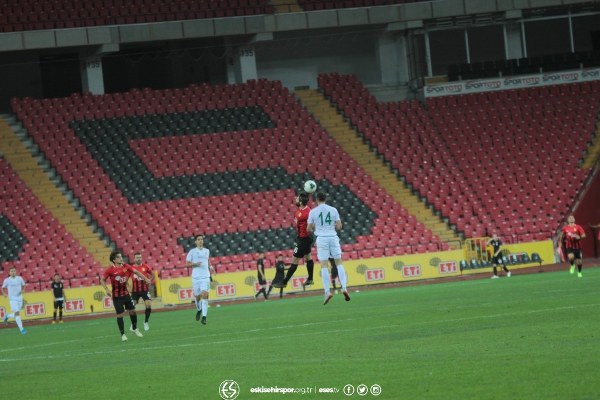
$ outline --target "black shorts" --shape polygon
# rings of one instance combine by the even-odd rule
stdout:
[[[63,309],[64,307],[64,300],[57,300],[59,301],[54,301],[54,309]]]
[[[151,300],[150,296],[148,292],[133,292],[131,295],[134,305],[135,303],[136,305],[141,297],[144,301],[149,301]]]
[[[499,256],[493,256],[491,261],[492,265],[504,265],[503,258],[501,254],[497,255]]]
[[[580,249],[566,248],[566,254],[573,254],[575,259],[582,259],[582,250]]]
[[[313,238],[310,236],[302,238],[297,237],[295,246],[293,252],[293,258],[301,258],[311,253],[312,246],[313,242]]]
[[[122,314],[125,310],[132,311],[130,310],[135,310],[135,305],[130,295],[126,295],[128,296],[114,297],[113,298],[113,303],[115,310],[117,314]]]

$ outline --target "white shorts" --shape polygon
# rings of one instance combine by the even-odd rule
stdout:
[[[329,258],[341,259],[342,254],[339,237],[337,236],[330,236],[324,237],[318,236],[316,240],[317,254],[318,260],[322,263],[327,262]]]
[[[200,292],[204,292],[208,293],[210,289],[210,278],[199,278],[195,279],[192,279],[193,292],[195,296],[198,296],[202,293]]]
[[[13,313],[18,312],[22,309],[23,305],[23,301],[21,300],[10,300],[10,306],[11,310]]]

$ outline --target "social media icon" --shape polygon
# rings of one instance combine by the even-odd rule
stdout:
[[[365,396],[369,391],[369,389],[366,384],[361,384],[357,386],[356,390],[357,394],[361,396]]]
[[[232,380],[225,380],[220,384],[219,389],[219,394],[223,400],[233,400],[237,398],[240,393],[240,388],[236,381]]]
[[[346,396],[350,396],[354,394],[355,390],[354,386],[350,384],[348,384],[344,386],[343,391]]]
[[[370,391],[373,396],[377,396],[381,394],[381,389],[380,385],[376,384],[375,384],[371,386]]]

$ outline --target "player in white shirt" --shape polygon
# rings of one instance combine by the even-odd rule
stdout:
[[[324,306],[332,299],[333,295],[330,291],[330,283],[329,258],[334,258],[338,271],[338,275],[342,288],[342,292],[346,301],[350,301],[350,297],[347,289],[347,276],[344,268],[342,264],[342,254],[339,237],[336,232],[342,229],[342,223],[337,209],[325,203],[327,199],[325,193],[320,192],[315,195],[317,206],[310,211],[308,219],[308,231],[313,232],[317,236],[316,243],[318,260],[321,264],[321,274],[325,295]]]
[[[7,323],[9,318],[14,318],[19,329],[22,334],[26,334],[27,333],[23,326],[20,314],[20,311],[23,306],[23,294],[25,286],[25,283],[21,276],[16,276],[16,268],[12,267],[9,271],[9,276],[4,281],[2,287],[2,294],[8,298],[12,313],[4,316],[4,322]]]
[[[208,297],[210,288],[210,280],[211,274],[215,274],[215,269],[211,266],[209,261],[210,253],[209,249],[204,248],[204,235],[200,234],[195,236],[195,242],[197,247],[190,250],[187,255],[186,260],[186,265],[192,268],[192,283],[197,313],[196,314],[196,321],[201,320],[201,324],[207,324]]]

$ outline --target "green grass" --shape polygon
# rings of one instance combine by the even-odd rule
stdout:
[[[356,292],[349,304],[337,295],[328,306],[321,306],[322,296],[294,298],[209,308],[208,326],[199,325],[192,309],[153,313],[150,331],[141,339],[129,334],[129,341],[121,344],[114,318],[67,322],[62,325],[29,326],[27,336],[20,335],[13,325],[0,331],[0,378],[2,392],[11,398],[28,399],[56,398],[67,399],[220,399],[218,389],[221,381],[234,379],[242,389],[238,399],[518,399],[596,399],[600,390],[599,371],[600,317],[600,269],[587,268],[583,280],[564,272],[524,275],[494,280],[487,279]],[[347,384],[381,385],[381,396],[314,393],[316,388],[342,388]],[[251,393],[249,388],[261,386],[311,388],[313,393],[293,394]]]

